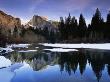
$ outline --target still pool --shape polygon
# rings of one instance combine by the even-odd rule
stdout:
[[[110,52],[109,50],[105,50],[87,49],[78,49],[78,51],[59,52],[54,52],[43,49],[41,48],[45,48],[47,47],[43,47],[39,48],[40,47],[34,48],[37,50],[33,50],[33,47],[29,47],[32,49],[30,50],[28,50],[24,48],[22,49],[18,48],[11,52],[7,53],[1,53],[0,56],[0,82],[110,82]]]

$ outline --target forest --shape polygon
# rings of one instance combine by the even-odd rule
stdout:
[[[110,40],[110,11],[107,15],[106,23],[104,20],[101,15],[101,13],[98,8],[97,8],[95,13],[92,18],[91,23],[92,24],[87,25],[84,17],[81,13],[79,19],[79,24],[76,18],[73,16],[72,18],[70,15],[64,20],[62,16],[60,19],[59,29],[60,35],[60,39],[62,40],[66,40],[70,42],[88,42],[92,43],[101,42],[109,42]]]

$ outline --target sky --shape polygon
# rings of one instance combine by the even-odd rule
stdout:
[[[76,16],[74,17],[79,18],[80,13],[82,13],[83,14],[85,18],[87,23],[90,23],[92,17],[95,12],[96,8],[99,8],[102,14],[102,17],[106,19],[106,16],[108,12],[110,9],[110,0],[0,0],[0,10],[1,10],[15,17],[21,18],[23,24],[24,23],[25,23],[31,19],[33,15],[37,15],[46,17],[50,20],[59,20],[59,19],[62,15],[63,17],[68,16],[69,13],[71,13],[71,16]]]

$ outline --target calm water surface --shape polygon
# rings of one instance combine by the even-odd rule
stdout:
[[[69,52],[54,52],[46,51],[39,47],[35,52],[30,51],[26,52],[21,51],[21,49],[14,49],[16,50],[10,53],[1,53],[0,56],[0,82],[110,82],[110,51],[103,50],[83,49],[79,49],[79,51]],[[25,50],[24,48],[23,50]]]

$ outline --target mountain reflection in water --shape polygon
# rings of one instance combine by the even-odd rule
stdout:
[[[15,71],[16,74],[13,77],[10,82],[36,82],[34,81],[43,82],[63,82],[83,82],[98,82],[96,81],[105,82],[109,82],[110,80],[110,51],[91,50],[80,50],[77,52],[68,52],[62,53],[56,52],[58,53],[52,52],[44,52],[46,51],[39,52],[25,53],[13,52],[9,54],[5,55],[5,58],[9,59],[12,63],[13,64],[20,63],[24,63],[25,61],[25,65]],[[2,69],[0,69],[0,70],[4,70]],[[31,78],[31,80],[28,79]],[[64,79],[61,79],[62,78]]]

